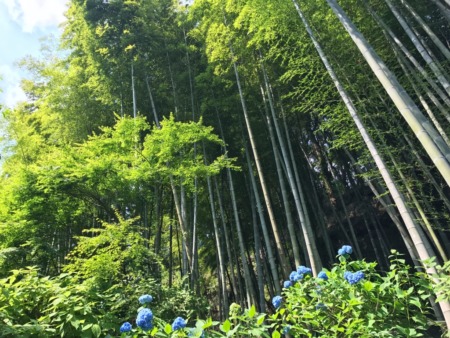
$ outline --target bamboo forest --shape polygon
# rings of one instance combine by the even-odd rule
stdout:
[[[0,337],[450,337],[450,31],[450,0],[69,0],[61,36],[43,41],[40,56],[20,59],[20,67],[27,75],[20,83],[28,99],[11,107],[1,105],[0,230]]]

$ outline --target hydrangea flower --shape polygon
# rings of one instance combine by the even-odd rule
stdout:
[[[144,304],[152,302],[153,298],[151,295],[146,294],[140,297],[139,298],[139,302],[140,304]]]
[[[182,329],[186,326],[186,321],[181,317],[177,317],[172,324],[172,330],[174,331]]]
[[[284,280],[283,286],[284,288],[288,288],[292,286],[292,282],[289,280],[285,281]]]
[[[311,274],[312,272],[311,268],[310,268],[303,266],[299,266],[297,269],[297,273],[303,275],[307,274]]]
[[[153,327],[152,322],[153,318],[153,314],[151,310],[147,308],[142,308],[137,315],[136,324],[140,327],[145,331],[149,330]]]
[[[126,332],[130,332],[132,330],[132,326],[129,322],[125,322],[125,324],[124,322],[120,328],[120,332],[122,333]]]
[[[343,247],[338,250],[338,255],[343,255],[348,254],[348,255],[352,254],[353,249],[352,248],[352,247],[348,245],[344,245]]]
[[[297,271],[293,271],[293,273],[292,271],[289,277],[290,281],[295,282],[299,281],[299,280],[303,279],[303,275],[298,273]]]
[[[281,306],[282,301],[282,297],[280,296],[275,296],[274,298],[273,296],[272,302],[273,306],[277,309]]]
[[[317,277],[324,280],[328,280],[328,277],[325,271],[321,271],[321,273],[320,271]]]
[[[344,274],[344,279],[348,280],[348,279],[352,274],[353,273],[349,271],[345,271]]]
[[[358,271],[354,273],[347,271],[344,274],[344,278],[352,285],[356,284],[357,283],[366,276],[364,274],[362,271]]]

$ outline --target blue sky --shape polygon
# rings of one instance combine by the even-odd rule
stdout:
[[[14,64],[19,60],[28,55],[35,56],[40,56],[40,39],[44,38],[50,35],[58,36],[60,33],[59,25],[64,21],[64,13],[66,9],[66,0],[0,0],[0,75],[4,79],[0,81],[0,88],[3,92],[0,95],[0,104],[10,107],[14,106],[18,101],[25,100],[24,94],[20,88],[20,79],[26,75]]]

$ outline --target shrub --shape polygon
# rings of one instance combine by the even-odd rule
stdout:
[[[56,278],[40,277],[36,268],[13,270],[8,278],[0,279],[0,337],[115,337],[204,337],[267,337],[278,338],[284,334],[293,337],[420,337],[427,333],[427,329],[434,324],[427,299],[433,294],[432,286],[438,290],[440,299],[448,299],[449,271],[450,265],[436,266],[438,273],[436,277],[442,286],[435,286],[436,280],[427,279],[424,273],[413,272],[397,252],[392,252],[389,271],[382,275],[374,269],[377,264],[351,260],[348,246],[345,253],[337,255],[340,261],[329,270],[323,270],[314,278],[308,267],[299,267],[292,273],[296,278],[285,282],[283,292],[272,299],[276,312],[270,315],[257,313],[254,306],[244,310],[237,304],[231,304],[229,318],[222,323],[215,322],[210,318],[206,320],[196,319],[195,307],[203,303],[188,290],[181,286],[170,288],[163,287],[152,279],[138,278],[120,284],[100,293],[67,273]],[[426,264],[436,264],[432,260]]]
[[[339,252],[339,263],[330,270],[323,271],[316,278],[306,275],[291,287],[283,290],[283,306],[271,317],[276,323],[277,332],[282,332],[288,325],[290,334],[296,337],[420,337],[426,332],[430,325],[428,299],[430,295],[430,287],[418,273],[410,273],[410,268],[400,256],[394,251],[390,257],[390,269],[386,275],[380,275],[375,269],[376,263],[368,263],[364,261],[350,261],[351,247],[345,245]]]
[[[7,278],[0,280],[0,337],[7,337],[98,337],[115,326],[115,319],[107,311],[112,304],[111,299],[108,295],[102,295],[91,293],[82,285],[74,281],[71,275],[63,274],[56,278],[43,277],[39,276],[37,268],[32,267],[19,270],[13,270],[11,275]]]
[[[139,299],[146,307],[151,299],[156,314],[164,318],[171,318],[175,312],[182,315],[197,316],[197,310],[203,315],[206,311],[206,302],[194,296],[192,292],[179,285],[169,288],[158,283],[152,279],[138,279],[117,285],[101,292],[87,284],[81,282],[72,275],[66,273],[54,278],[40,276],[37,268],[31,267],[25,269],[13,270],[8,278],[0,279],[0,337],[43,337],[103,337],[116,335],[121,322],[129,320],[130,326],[136,316],[136,309],[134,305],[139,303]],[[128,332],[132,328],[127,325],[120,327],[120,332]],[[149,289],[155,291],[155,299],[146,293]],[[151,328],[143,325],[147,329]]]

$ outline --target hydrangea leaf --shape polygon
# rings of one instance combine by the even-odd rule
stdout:
[[[172,331],[172,326],[170,324],[166,324],[164,328],[164,331],[168,334],[170,334]]]

